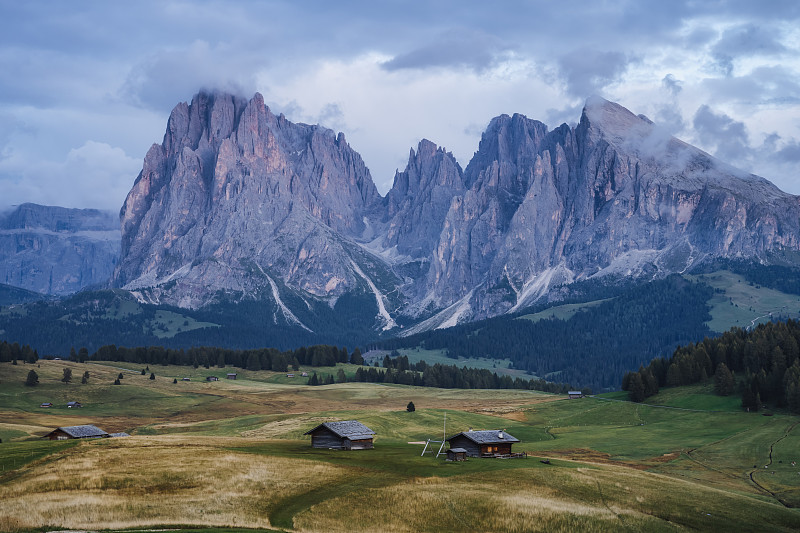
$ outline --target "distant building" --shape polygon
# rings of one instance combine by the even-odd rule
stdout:
[[[304,434],[312,436],[312,447],[319,448],[350,450],[372,449],[375,432],[361,423],[355,420],[344,421],[328,422],[319,425]]]
[[[75,401],[71,401],[67,403],[67,407],[70,408],[82,408],[82,404],[79,402]]]
[[[42,408],[49,408],[53,406],[54,405],[50,402],[43,402],[45,403],[41,403],[40,406]]]
[[[296,376],[292,373],[287,373],[286,376],[288,378],[293,378]]]
[[[568,391],[568,395],[569,399],[575,399],[582,398],[584,394],[580,391]]]
[[[207,376],[206,379],[206,381],[210,382],[213,381],[217,381],[220,379],[216,376]]]
[[[58,427],[43,437],[52,440],[64,440],[73,439],[96,438],[106,438],[110,436],[108,433],[93,425],[82,425],[78,426]]]
[[[301,377],[308,377],[308,372],[302,372]]]
[[[503,430],[489,430],[471,431],[463,432],[446,439],[452,449],[464,449],[468,457],[490,457],[498,455],[508,455],[512,453],[512,444],[520,441]]]
[[[236,380],[237,378],[237,373],[228,373],[226,377],[229,379]]]
[[[182,378],[182,381],[190,381],[190,378],[186,377]]]

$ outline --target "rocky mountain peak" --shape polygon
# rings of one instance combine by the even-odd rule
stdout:
[[[393,187],[387,194],[385,201],[386,216],[388,221],[384,246],[388,248],[395,246],[400,253],[416,257],[428,255],[439,235],[444,219],[453,197],[462,194],[465,190],[462,170],[452,154],[429,140],[424,139],[419,142],[416,152],[411,148],[406,170],[396,173]]]

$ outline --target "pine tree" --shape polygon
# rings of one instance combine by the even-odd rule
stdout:
[[[350,362],[353,364],[358,365],[362,365],[364,364],[364,360],[360,350],[357,346],[352,353],[350,358]]]
[[[81,383],[83,384],[87,384],[90,376],[88,371],[85,371],[82,377]]]
[[[735,389],[735,381],[733,375],[730,371],[725,363],[719,363],[714,376],[714,388],[715,394],[722,396],[727,396],[733,393]]]
[[[415,406],[412,400],[407,405],[406,409],[408,413],[409,412],[414,412],[415,410]]]
[[[26,386],[36,386],[39,382],[38,378],[38,374],[33,370],[30,370],[27,376],[25,383]]]
[[[65,383],[70,383],[72,378],[72,370],[69,368],[64,368],[63,371],[63,375],[61,381]]]
[[[155,374],[153,373],[151,373],[149,379],[151,380],[155,380],[156,378],[155,379]]]
[[[640,373],[636,372],[630,376],[629,385],[629,397],[631,401],[639,403],[645,399],[645,385],[643,381]]]

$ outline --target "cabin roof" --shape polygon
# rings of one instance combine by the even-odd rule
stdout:
[[[305,433],[305,435],[311,434],[323,427],[328,429],[341,438],[347,438],[353,440],[362,440],[371,438],[376,433],[363,424],[355,420],[344,421],[326,422],[319,425]]]
[[[519,440],[503,430],[480,430],[478,431],[469,431],[456,434],[445,440],[450,441],[459,436],[463,436],[472,441],[478,444],[512,443],[519,442]]]
[[[78,426],[59,427],[54,431],[60,430],[74,438],[101,437],[109,434],[94,425],[80,425]]]

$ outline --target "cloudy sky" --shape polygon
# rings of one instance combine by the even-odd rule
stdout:
[[[800,195],[800,1],[701,0],[480,1],[233,1],[33,1],[0,3],[0,208],[24,202],[118,210],[141,167],[143,157],[152,143],[161,142],[170,109],[202,89],[227,89],[249,97],[260,91],[271,108],[296,122],[317,123],[345,133],[350,144],[363,156],[381,193],[389,189],[396,168],[404,169],[409,149],[425,137],[449,149],[465,167],[491,117],[519,112],[553,126],[577,123],[585,98],[597,93],[663,125],[676,136],[742,168],[770,179],[785,191]]]

